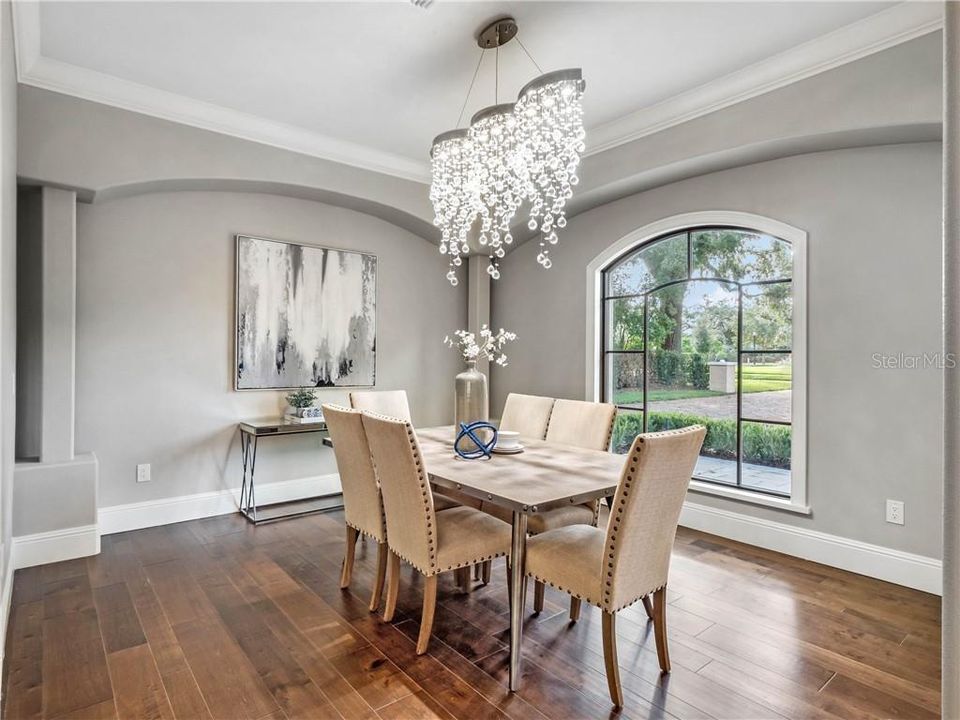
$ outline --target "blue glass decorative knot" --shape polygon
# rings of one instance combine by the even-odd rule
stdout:
[[[477,421],[469,424],[461,422],[460,427],[455,443],[454,448],[458,456],[469,460],[483,458],[490,459],[492,450],[496,445],[498,437],[497,427],[486,421]],[[482,440],[477,431],[488,430],[492,431],[492,438],[488,441]],[[468,449],[461,449],[461,443],[465,438],[474,443],[475,447]]]

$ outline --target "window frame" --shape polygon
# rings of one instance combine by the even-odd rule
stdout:
[[[731,485],[696,479],[691,480],[691,490],[805,514],[809,514],[806,471],[806,247],[807,235],[805,231],[759,215],[730,211],[708,211],[676,215],[644,226],[623,237],[594,258],[587,267],[587,322],[586,397],[599,402],[603,397],[608,357],[622,351],[607,350],[605,345],[607,297],[605,283],[607,270],[644,246],[680,233],[691,233],[697,230],[728,228],[769,235],[790,243],[793,251],[792,284],[793,315],[791,356],[792,360],[791,446],[791,495],[786,497],[744,487],[739,484],[742,459],[737,460],[738,485]],[[721,278],[692,278],[688,259],[687,278],[679,282],[714,279],[736,286],[738,295],[742,295],[742,287],[771,284],[765,281],[740,283]],[[740,382],[738,377],[737,426],[739,456],[742,416]],[[738,376],[742,373],[742,329],[738,334]],[[646,389],[647,336],[644,336],[644,350],[636,352],[644,356],[644,385]],[[742,325],[742,297],[738,309],[738,325]],[[659,286],[636,296],[645,298]],[[690,234],[686,237],[690,251]],[[644,428],[648,420],[644,411]]]

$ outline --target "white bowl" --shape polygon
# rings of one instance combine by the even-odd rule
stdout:
[[[520,443],[520,432],[503,430],[498,432],[497,447],[507,449],[519,447]]]

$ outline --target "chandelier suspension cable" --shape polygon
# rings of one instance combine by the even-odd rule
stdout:
[[[540,74],[544,74],[542,69],[527,49],[522,42],[519,37],[516,37],[517,42],[527,56],[537,69]]]
[[[463,116],[475,83],[485,53],[485,49],[481,49],[481,53],[465,98],[458,118],[455,127],[459,127],[462,121]]]
[[[495,50],[495,90],[494,103],[495,105],[499,103],[499,95],[498,91],[499,77],[499,44]]]

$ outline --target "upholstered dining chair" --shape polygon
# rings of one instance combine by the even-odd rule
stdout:
[[[614,404],[561,399],[556,399],[545,436],[547,442],[603,451],[609,450],[617,409]],[[556,527],[584,524],[596,526],[599,518],[599,500],[584,504],[559,508],[545,512],[540,520],[534,522],[532,517],[528,526],[534,535]],[[543,610],[545,589],[542,581],[535,581],[534,586],[534,610],[538,613]]]
[[[440,573],[462,569],[509,553],[512,531],[509,525],[474,508],[461,506],[439,512],[435,510],[433,494],[416,435],[410,423],[364,412],[363,423],[381,488],[386,520],[389,567],[388,583],[384,620],[390,622],[394,616],[399,586],[400,560],[405,560],[424,576],[422,618],[416,650],[419,656],[425,653],[430,639],[436,602],[437,580]]]
[[[666,624],[666,591],[672,550],[680,514],[687,490],[706,432],[704,426],[696,425],[682,429],[636,436],[626,458],[606,529],[583,525],[560,528],[536,536],[527,541],[526,574],[571,594],[571,619],[576,621],[582,600],[601,608],[604,656],[609,692],[614,705],[622,708],[623,698],[617,657],[615,624],[616,612],[640,599],[652,615],[658,659],[662,672],[670,672]],[[653,597],[652,609],[646,606],[651,593]]]
[[[509,393],[506,399],[499,426],[499,430],[506,430],[518,432],[521,436],[540,440],[544,439],[551,414],[555,402],[553,398],[515,393]]]
[[[385,415],[412,423],[407,394],[405,390],[395,390],[393,391],[354,391],[349,393],[350,406],[354,409]]]
[[[388,548],[386,540],[386,529],[380,488],[376,477],[360,411],[325,403],[323,407],[324,416],[333,445],[342,487],[346,529],[346,544],[340,584],[341,589],[350,585],[358,537],[362,534],[378,543],[378,560],[375,582],[369,606],[371,612],[376,612],[380,603],[387,564]]]
[[[407,394],[403,389],[392,391],[354,391],[349,393],[350,404],[353,409],[379,414],[412,423]],[[471,504],[479,508],[479,503],[451,490],[449,494],[445,493],[438,493],[435,502],[437,510],[449,509],[463,503]]]
[[[562,399],[556,399],[544,439],[549,442],[583,448],[605,450],[609,449],[616,412],[616,406],[612,404]]]

